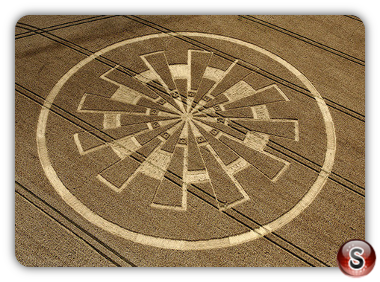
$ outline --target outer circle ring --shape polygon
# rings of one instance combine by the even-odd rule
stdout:
[[[219,248],[232,246],[251,241],[262,237],[280,228],[290,222],[312,203],[325,184],[333,167],[336,149],[336,139],[334,126],[330,112],[322,97],[306,77],[286,61],[264,49],[249,43],[233,38],[212,34],[189,32],[177,32],[179,33],[157,34],[153,34],[122,41],[109,46],[95,53],[81,61],[67,72],[52,89],[47,97],[41,110],[38,122],[36,139],[39,158],[43,169],[46,175],[53,187],[62,199],[72,208],[84,218],[96,226],[113,234],[128,240],[146,245],[167,249],[188,250],[195,250]],[[95,213],[78,200],[64,185],[60,180],[49,159],[45,136],[48,117],[51,107],[56,97],[65,83],[81,68],[88,63],[107,52],[125,45],[154,38],[160,38],[180,35],[178,36],[205,37],[226,41],[247,47],[263,54],[276,61],[285,67],[299,79],[307,88],[316,101],[324,120],[327,139],[327,148],[323,165],[317,178],[309,190],[299,202],[290,210],[273,221],[259,228],[240,234],[223,238],[195,241],[168,239],[141,234],[124,228],[108,221]]]

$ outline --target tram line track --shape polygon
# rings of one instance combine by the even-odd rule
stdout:
[[[264,20],[258,18],[254,16],[246,15],[242,15],[238,17],[259,24],[277,31],[292,37],[296,39],[309,44],[313,46],[321,49],[345,59],[355,63],[362,66],[365,66],[365,61],[356,57],[336,49],[316,41],[312,39],[307,37],[291,31],[287,29]]]
[[[46,201],[18,181],[16,179],[15,184],[15,193],[25,200],[63,228],[72,233],[77,238],[82,241],[100,255],[113,264],[118,267],[129,266],[136,267],[138,266],[115,250],[93,234],[84,228],[51,204]]]
[[[118,16],[110,16],[100,15],[98,16],[94,16],[82,19],[67,22],[50,26],[42,28],[44,29],[44,30],[37,32],[34,30],[28,30],[24,32],[16,34],[15,39],[17,40],[28,37],[47,32],[53,31],[70,27],[78,26],[79,25],[93,22],[106,19],[112,18]],[[25,28],[18,25],[19,28],[25,29]]]

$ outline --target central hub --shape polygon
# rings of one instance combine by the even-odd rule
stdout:
[[[188,113],[186,112],[182,114],[181,119],[184,121],[190,121],[192,118],[193,117],[192,113]]]

